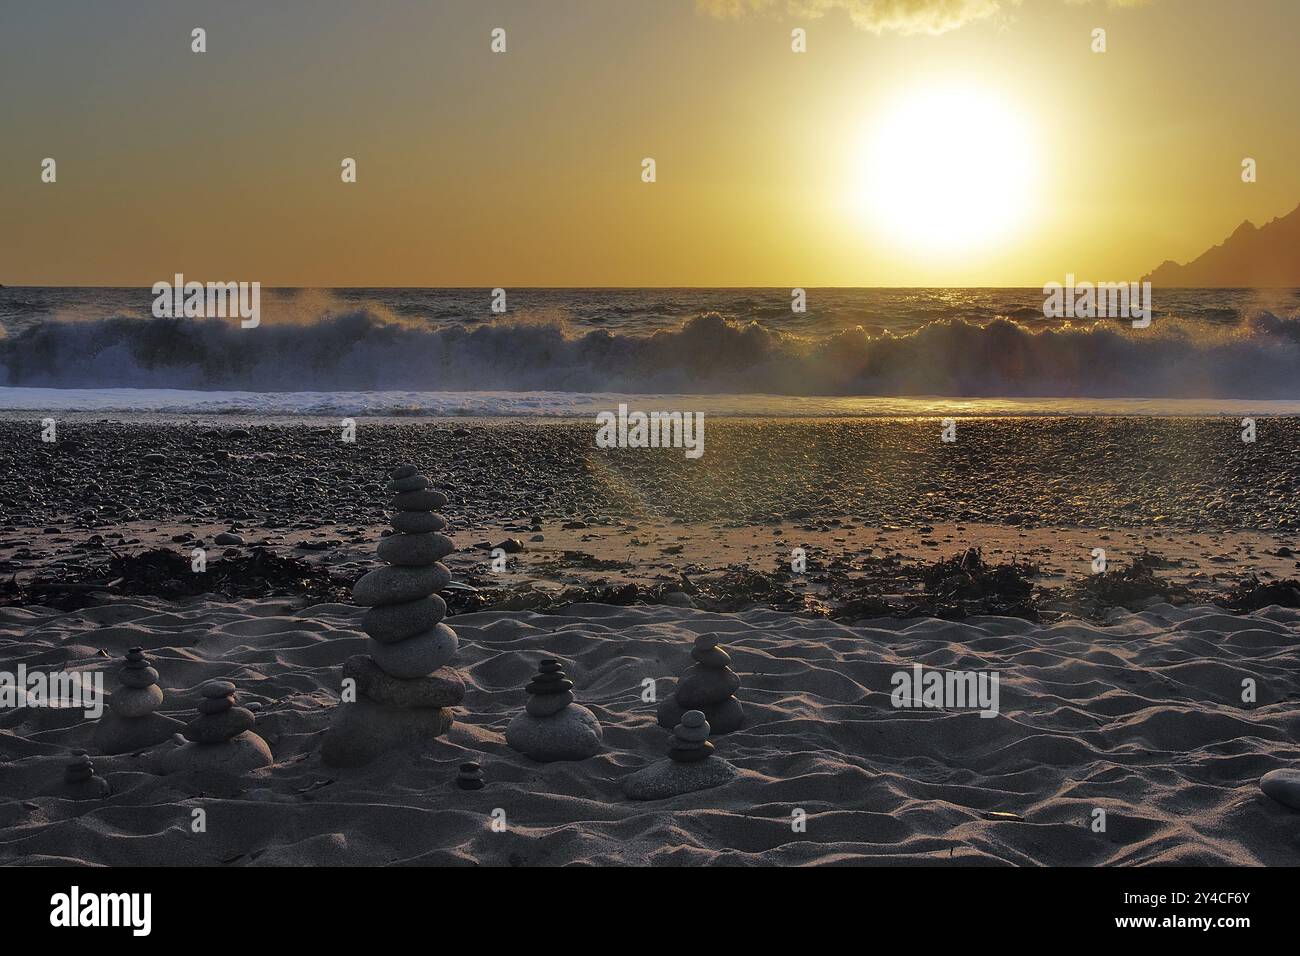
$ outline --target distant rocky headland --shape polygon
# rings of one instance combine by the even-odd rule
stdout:
[[[1246,220],[1222,243],[1213,247],[1189,263],[1181,264],[1168,260],[1143,278],[1154,286],[1194,288],[1300,288],[1300,205],[1295,210],[1260,227]]]

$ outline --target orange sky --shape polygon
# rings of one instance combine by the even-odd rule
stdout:
[[[886,4],[859,0],[608,0],[387,2],[48,4],[2,1],[0,12],[0,283],[146,285],[181,271],[191,278],[325,286],[779,286],[1040,285],[1070,272],[1107,280],[1135,279],[1167,258],[1186,260],[1226,237],[1243,218],[1260,224],[1300,204],[1299,74],[1291,47],[1300,29],[1300,5],[1288,0],[1242,0],[1228,17],[1217,0],[1157,0],[1137,7],[1041,0]],[[1032,182],[1017,199],[1025,214],[1007,235],[953,249],[940,242],[901,244],[890,223],[855,199],[871,166],[866,147],[890,105],[936,85],[972,91],[1016,119],[1034,153]],[[1248,155],[1259,162],[1258,183],[1241,183],[1239,162]],[[974,157],[997,143],[958,143],[953,156]],[[359,182],[340,182],[342,158],[358,159]],[[208,53],[190,52],[190,30],[207,29]],[[489,31],[507,29],[507,53],[490,52]],[[808,53],[790,52],[793,27],[807,29]],[[39,181],[44,157],[57,159],[58,182]],[[1090,31],[1107,29],[1107,53],[1091,52]],[[641,182],[641,159],[657,162],[657,182]],[[880,10],[901,10],[909,16],[882,21]]]

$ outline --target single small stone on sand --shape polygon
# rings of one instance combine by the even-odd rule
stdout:
[[[740,728],[744,721],[743,707],[735,695],[741,685],[740,677],[730,668],[731,658],[716,634],[703,634],[696,639],[691,654],[694,663],[683,673],[671,695],[663,700],[658,710],[658,724],[667,729],[676,728],[687,711],[698,710],[704,713],[715,735],[727,734]]]
[[[483,772],[478,762],[465,762],[460,765],[456,781],[457,788],[464,790],[479,790],[484,788],[485,784]]]
[[[1294,810],[1300,810],[1300,768],[1283,768],[1268,772],[1261,778],[1259,785],[1262,791],[1271,798]]]
[[[161,765],[164,772],[175,772],[183,770],[214,770],[237,774],[272,765],[273,757],[264,739],[254,732],[255,716],[251,711],[236,704],[235,684],[225,680],[210,680],[199,686],[201,698],[197,706],[199,715],[185,726],[182,735],[187,742],[162,755]]]
[[[529,696],[524,712],[513,718],[506,728],[506,741],[514,749],[537,761],[544,762],[587,759],[602,750],[602,732],[598,719],[589,709],[575,703],[572,681],[568,679],[559,660],[546,659],[540,662],[538,673],[525,688]]]
[[[141,647],[131,647],[117,675],[122,687],[113,693],[109,701],[109,711],[98,720],[92,740],[98,752],[112,755],[137,752],[166,741],[185,728],[183,722],[155,713],[164,700],[164,693],[158,684],[159,674]]]
[[[673,732],[668,748],[668,759],[650,765],[628,776],[624,783],[624,793],[632,800],[657,800],[721,786],[739,775],[737,768],[713,754],[714,746],[710,740],[711,727],[702,711],[694,710],[685,713]]]
[[[344,685],[355,689],[355,700],[345,699],[336,707],[322,745],[322,760],[331,766],[362,766],[393,749],[425,746],[452,726],[452,708],[462,701],[465,692],[463,676],[450,665],[459,647],[455,631],[442,622],[448,608],[437,592],[449,584],[452,576],[440,560],[456,549],[450,538],[441,533],[447,526],[446,519],[432,510],[447,505],[447,496],[429,487],[430,481],[409,463],[390,471],[388,488],[396,512],[392,520],[394,533],[381,538],[376,553],[387,565],[363,576],[353,587],[353,602],[368,609],[361,619],[361,629],[368,635],[367,654],[350,657],[343,666]]]

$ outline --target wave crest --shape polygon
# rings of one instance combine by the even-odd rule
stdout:
[[[256,329],[242,329],[234,319],[56,318],[0,339],[0,385],[31,387],[237,389],[269,391],[385,390],[470,391],[479,390],[668,393],[764,393],[786,395],[878,395],[1227,398],[1300,399],[1300,320],[1264,312],[1221,334],[1207,335],[1171,319],[1141,331],[1106,323],[1035,330],[1004,316],[982,324],[955,318],[933,321],[908,334],[871,334],[859,327],[820,337],[802,337],[708,312],[649,335],[574,330],[560,314],[544,314],[475,325],[432,328],[380,308],[367,306],[266,321]]]

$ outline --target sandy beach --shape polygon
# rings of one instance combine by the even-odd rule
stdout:
[[[1259,792],[1259,777],[1299,759],[1300,701],[1295,691],[1300,595],[1283,582],[1296,574],[1294,468],[1285,454],[1237,472],[1229,424],[1215,420],[988,420],[961,423],[960,469],[978,479],[949,481],[932,421],[716,422],[709,439],[734,451],[695,463],[676,456],[612,455],[590,447],[591,427],[575,423],[380,424],[346,446],[326,424],[74,422],[52,448],[32,439],[30,422],[0,423],[15,466],[0,481],[10,523],[0,531],[0,656],[6,669],[111,673],[129,648],[142,647],[160,676],[162,715],[191,720],[205,681],[230,680],[273,756],[270,765],[244,774],[157,769],[172,740],[118,756],[96,753],[95,723],[79,710],[19,707],[0,714],[0,859],[22,863],[242,865],[436,863],[527,865],[626,863],[1292,864],[1300,860],[1291,810]],[[447,734],[356,768],[329,767],[320,757],[348,659],[367,650],[350,586],[373,567],[386,520],[385,468],[409,457],[447,494],[449,603],[466,691]],[[654,718],[701,634],[718,634],[740,679],[745,726],[713,742],[739,775],[724,786],[658,801],[628,801],[625,778],[664,757],[670,734]],[[539,763],[508,746],[504,729],[528,699],[522,688],[543,659],[557,659],[604,730],[603,748],[588,760]],[[896,707],[893,681],[915,669],[998,674],[1001,698],[992,717],[967,707]],[[96,801],[70,800],[62,781],[69,754],[86,749],[110,792]],[[1147,501],[1136,478],[1153,472],[1134,433],[1159,435],[1162,490]],[[1074,442],[1089,450],[1092,473],[1041,450]],[[458,789],[458,766],[479,762],[484,789]],[[1118,571],[1094,573],[1094,547],[1107,548]],[[211,563],[196,577],[185,567],[197,547]],[[195,808],[207,811],[205,834],[187,828]],[[793,548],[807,553],[805,573],[788,567]],[[1279,418],[1267,426],[1288,435],[1297,424]],[[813,458],[830,441],[844,454]]]
[[[123,939],[300,949],[428,931],[500,943],[472,886],[453,915],[407,867],[857,869],[841,900],[818,886],[811,917],[794,874],[774,872],[760,897],[799,927],[889,930],[920,947],[1145,935],[1293,932],[1284,869],[1300,867],[1300,132],[1294,121],[1300,3],[1256,0],[1245,17],[1223,4],[1148,0],[625,0],[204,3],[0,0],[0,89],[6,89],[0,169],[0,870],[0,900],[20,933]],[[599,903],[574,903],[573,881],[509,891],[506,913],[534,939],[556,912],[626,917],[620,871]]]
[[[275,753],[274,765],[239,779],[198,772],[159,776],[146,771],[144,755],[94,758],[113,794],[90,805],[58,796],[65,753],[90,744],[90,726],[78,712],[30,709],[4,715],[0,857],[16,863],[260,865],[457,864],[527,865],[592,864],[1294,864],[1300,856],[1292,812],[1258,792],[1261,774],[1300,759],[1300,708],[1294,686],[1300,611],[1275,608],[1237,617],[1212,608],[1157,605],[1102,627],[1074,621],[1044,627],[1009,618],[881,620],[855,628],[764,610],[721,615],[663,607],[572,606],[564,614],[480,613],[454,617],[469,691],[451,731],[419,754],[395,753],[365,768],[343,771],[323,766],[318,754],[345,658],[364,649],[357,608],[328,603],[293,611],[270,601],[168,603],[131,600],[69,613],[0,609],[6,659],[34,665],[100,669],[131,646],[145,647],[163,676],[168,712],[185,717],[203,680],[228,678],[258,710],[257,727]],[[748,724],[718,741],[718,752],[743,772],[724,787],[656,802],[630,803],[619,790],[623,777],[664,755],[667,736],[640,695],[646,677],[670,688],[696,635],[721,633],[742,679]],[[523,704],[522,685],[542,657],[559,657],[605,728],[606,750],[588,761],[539,764],[510,750],[502,737],[506,722]],[[1001,712],[899,711],[890,704],[891,675],[918,662],[929,668],[989,668],[1002,674]],[[480,760],[487,786],[473,793],[453,786],[458,764]],[[1237,693],[1244,674],[1259,680],[1259,703],[1243,707]],[[194,807],[207,810],[208,830],[198,837],[187,826]],[[1098,808],[1107,811],[1104,834],[1090,828]],[[806,832],[791,828],[798,808],[806,812]],[[490,827],[498,808],[508,824],[502,833]]]

